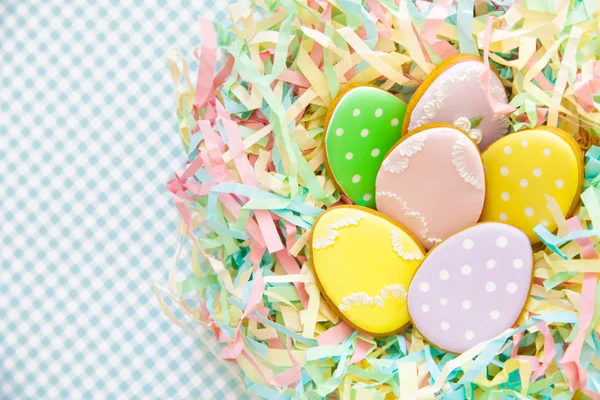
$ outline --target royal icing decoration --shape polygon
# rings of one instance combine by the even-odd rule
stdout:
[[[501,103],[508,103],[507,96],[499,78],[485,66],[481,59],[473,56],[459,55],[448,60],[437,67],[427,78],[410,100],[403,131],[409,131],[431,123],[445,123],[454,124],[466,132],[478,144],[480,149],[484,150],[492,143],[508,133],[510,124],[505,117],[495,115],[489,103],[482,81],[482,74],[487,71],[490,75],[489,84],[489,94],[497,101]],[[477,120],[477,127],[472,123]]]
[[[341,190],[356,204],[375,208],[375,178],[385,155],[394,144],[400,139],[402,123],[406,109],[406,104],[388,92],[374,87],[366,86],[359,86],[351,89],[340,96],[331,113],[327,123],[327,129],[325,139],[327,163],[335,181]]]
[[[483,166],[477,147],[462,131],[449,125],[425,127],[402,140],[388,155],[384,161],[377,177],[376,186],[376,196],[377,210],[397,220],[418,238],[425,248],[429,249],[454,233],[476,223],[480,216],[485,196],[485,182]]]
[[[577,203],[583,177],[583,159],[578,145],[566,132],[556,129],[542,127],[531,130],[522,131],[511,134],[491,145],[482,155],[487,177],[487,189],[485,205],[481,221],[494,221],[507,223],[526,233],[533,244],[540,240],[533,230],[539,223],[551,231],[557,228],[550,210],[547,205],[549,201],[556,201],[563,216],[567,217],[572,214]]]
[[[311,239],[311,260],[315,274],[323,295],[331,306],[336,308],[347,322],[363,332],[373,335],[386,335],[397,331],[407,324],[409,320],[406,299],[408,286],[424,255],[424,251],[419,245],[404,229],[380,214],[367,208],[355,206],[339,206],[331,209],[320,216],[313,228]]]
[[[411,319],[415,327],[429,342],[446,351],[461,353],[479,343],[493,338],[513,325],[522,311],[530,289],[532,274],[532,248],[525,234],[509,225],[497,223],[483,223],[467,229],[449,238],[427,255],[411,283],[408,294],[408,305]]]

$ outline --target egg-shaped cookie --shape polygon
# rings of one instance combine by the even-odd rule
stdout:
[[[416,236],[425,249],[429,249],[456,232],[476,223],[480,217],[484,202],[486,185],[481,156],[475,143],[460,129],[448,124],[434,124],[424,126],[408,134],[389,153],[383,162],[376,181],[376,200],[377,210],[391,217],[400,223]]]
[[[357,330],[371,335],[382,336],[400,331],[409,321],[406,299],[408,286],[424,255],[424,251],[415,239],[399,225],[379,213],[368,208],[356,206],[338,206],[327,211],[318,218],[313,228],[310,241],[311,257],[314,273],[322,294],[332,308],[338,311],[342,318]]]
[[[373,86],[355,86],[342,92],[335,100],[327,116],[325,137],[326,157],[326,164],[339,189],[356,204],[373,208],[375,207],[374,193],[376,176],[384,156],[387,152],[401,137],[401,129],[407,105],[392,94]]]
[[[461,54],[447,60],[435,68],[427,77],[409,101],[406,117],[403,126],[403,132],[407,132],[430,123],[447,123],[454,124],[467,131],[478,144],[482,151],[492,143],[505,135],[509,132],[510,123],[506,117],[495,115],[491,107],[482,82],[482,74],[489,70],[479,57]],[[496,73],[491,73],[489,81],[489,92],[497,102],[508,103],[508,99],[502,83]]]
[[[443,350],[456,353],[464,352],[478,343],[491,339],[512,326],[522,311],[530,290],[532,275],[533,254],[531,246],[526,235],[514,227],[498,223],[483,223],[460,232],[444,241],[427,255],[410,285],[408,296],[409,313],[414,326],[430,343]]]
[[[533,229],[540,223],[552,232],[557,228],[551,213],[547,206],[548,196],[553,197],[560,207],[562,214],[566,217],[571,216],[577,206],[583,180],[583,154],[575,140],[567,133],[557,128],[540,127],[513,133],[492,144],[482,155],[487,177],[487,189],[485,205],[482,215],[482,221],[493,221],[506,223],[519,229],[527,235],[533,244],[540,241]]]

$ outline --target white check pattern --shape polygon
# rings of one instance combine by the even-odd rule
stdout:
[[[153,281],[164,282],[177,247],[176,228],[177,214],[164,187],[171,173],[180,168],[185,158],[177,133],[173,91],[165,56],[170,45],[178,45],[191,61],[193,47],[200,43],[196,15],[225,19],[225,2],[180,0],[117,1],[99,0],[4,0],[0,2],[0,256],[0,399],[202,399],[243,398],[241,386],[206,346],[172,324],[161,313],[151,290]]]

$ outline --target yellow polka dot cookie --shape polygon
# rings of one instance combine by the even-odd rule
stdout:
[[[338,312],[345,321],[359,331],[376,336],[385,336],[399,331],[410,321],[406,300],[409,285],[412,278],[424,257],[424,250],[416,239],[401,226],[384,215],[370,209],[358,206],[340,206],[331,209],[320,216],[314,226],[310,239],[311,258],[317,282],[325,299],[332,308]]]
[[[513,133],[493,143],[482,155],[487,177],[487,189],[482,221],[493,221],[507,223],[525,232],[532,243],[536,243],[540,240],[532,230],[540,223],[551,231],[557,229],[547,204],[548,195],[555,199],[565,217],[570,216],[576,208],[583,181],[583,154],[575,140],[568,133],[556,128],[540,127],[533,129]]]

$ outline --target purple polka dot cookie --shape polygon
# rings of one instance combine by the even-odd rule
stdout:
[[[432,250],[426,257],[411,283],[408,294],[408,310],[415,328],[432,344],[446,351],[461,353],[479,343],[493,338],[514,324],[524,307],[531,286],[533,257],[531,245],[526,235],[516,228],[500,223],[482,223],[457,233]]]

